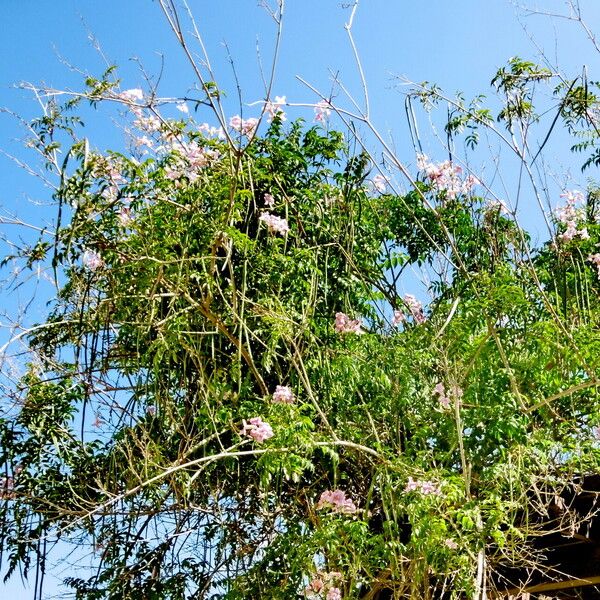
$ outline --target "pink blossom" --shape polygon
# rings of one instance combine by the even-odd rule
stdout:
[[[243,121],[241,117],[238,115],[234,115],[236,116],[231,117],[229,121],[229,126],[233,129],[237,131],[241,131]]]
[[[14,478],[10,476],[2,476],[0,479],[0,500],[6,500],[15,498],[14,485]]]
[[[322,100],[316,104],[314,108],[315,116],[315,121],[318,122],[323,123],[330,117],[331,111],[331,105],[327,100]]]
[[[364,332],[361,328],[361,321],[358,319],[353,320],[347,315],[341,312],[337,312],[335,316],[335,321],[334,325],[336,333],[348,333],[363,334]]]
[[[269,193],[265,193],[264,196],[264,202],[265,206],[270,207],[274,206],[275,201],[274,197]]]
[[[173,181],[180,179],[184,174],[180,169],[173,167],[169,166],[165,168],[164,172],[164,176],[168,179],[172,180]]]
[[[152,139],[145,135],[138,137],[135,138],[134,143],[136,147],[146,146],[150,148],[154,145],[154,141]]]
[[[597,270],[599,278],[600,276],[600,253],[594,253],[596,254],[589,255],[587,258],[588,261],[592,262],[595,266]]]
[[[404,301],[409,309],[410,313],[414,320],[416,324],[421,324],[426,321],[426,317],[423,310],[423,306],[421,302],[417,300],[415,296],[407,293],[404,297]]]
[[[496,210],[502,214],[509,214],[509,211],[504,201],[499,199],[490,199],[487,203],[488,210]]]
[[[376,190],[381,193],[385,192],[388,182],[387,178],[380,174],[376,174],[372,179],[371,182]]]
[[[270,122],[277,116],[281,121],[286,121],[286,117],[285,112],[280,108],[286,104],[286,96],[276,96],[274,101],[269,101],[265,102],[265,112],[268,116],[267,120]]]
[[[246,435],[261,443],[270,438],[274,435],[272,428],[267,422],[263,421],[261,417],[253,417],[247,422],[243,419],[243,427],[239,435]]]
[[[183,113],[184,114],[189,114],[189,109],[186,103],[184,102],[180,102],[176,104],[176,109]]]
[[[157,116],[153,115],[145,116],[140,112],[137,119],[133,121],[134,126],[143,131],[151,133],[159,131],[161,127],[161,120]]]
[[[427,480],[414,480],[409,476],[407,483],[405,487],[405,492],[410,492],[417,491],[424,495],[441,495],[441,489],[439,485],[431,481]]]
[[[313,578],[310,582],[305,589],[305,594],[310,596],[319,595],[323,589],[325,585],[322,579],[318,578]]]
[[[435,385],[434,394],[438,394],[438,400],[443,409],[450,409],[450,398],[447,397],[444,385],[441,382]]]
[[[576,206],[576,205],[584,200],[584,196],[581,191],[573,190],[567,190],[561,194],[561,197],[566,199],[566,204],[557,208],[555,212],[558,222],[566,226],[564,231],[558,235],[558,239],[564,242],[570,242],[576,237],[583,239],[589,239],[589,234],[586,227],[579,229],[578,227],[581,222],[585,220],[585,215],[582,210]]]
[[[225,135],[223,130],[221,127],[217,127],[211,126],[207,123],[202,123],[197,129],[206,136],[213,137],[217,137],[220,139],[224,139]]]
[[[289,404],[293,403],[295,398],[293,393],[290,387],[286,386],[277,385],[275,391],[272,396],[272,401],[276,403],[282,403]]]
[[[263,222],[267,225],[269,232],[274,233],[279,233],[283,235],[289,232],[290,230],[287,220],[271,214],[272,213],[265,212],[260,215],[259,220]]]
[[[453,540],[449,538],[445,540],[444,543],[448,549],[455,550],[458,548],[458,544]]]
[[[143,100],[143,91],[138,88],[132,88],[134,89],[129,89],[117,94],[118,97],[128,102],[134,102],[138,100]]]
[[[335,582],[342,579],[342,574],[338,572],[333,572],[325,573],[319,572],[310,582],[305,588],[304,592],[306,596],[312,600],[335,600],[341,600],[342,597],[340,589],[334,585]]]
[[[230,119],[229,124],[231,128],[239,132],[243,135],[250,137],[254,135],[256,128],[258,124],[258,119],[254,118],[245,119],[243,120],[238,114]]]
[[[318,511],[325,508],[329,508],[334,512],[348,514],[356,513],[358,509],[350,498],[347,498],[344,491],[338,489],[331,491],[324,491],[321,495],[316,507]]]
[[[411,492],[420,489],[420,482],[413,480],[411,476],[409,476],[407,483],[405,487],[405,492]]]
[[[406,321],[406,317],[404,313],[402,311],[398,310],[394,310],[392,322],[392,325],[397,326]]]
[[[91,271],[96,271],[104,266],[104,262],[100,254],[94,251],[90,250],[85,250],[83,257],[83,263],[85,267]]]
[[[125,228],[129,226],[133,220],[133,219],[130,207],[122,206],[118,214],[118,219],[121,226]]]
[[[419,170],[424,172],[426,177],[434,190],[439,193],[445,193],[448,198],[453,199],[460,195],[468,194],[474,186],[479,185],[479,180],[471,174],[464,179],[461,178],[462,172],[462,167],[455,165],[450,161],[445,161],[437,164],[430,162],[428,157],[423,154],[417,154],[417,166]]]
[[[440,404],[443,409],[450,409],[452,402],[452,398],[455,398],[460,404],[460,400],[463,395],[463,390],[459,387],[455,385],[451,387],[450,393],[448,395],[443,384],[441,382],[435,385],[433,392],[434,394],[438,394],[438,399]]]

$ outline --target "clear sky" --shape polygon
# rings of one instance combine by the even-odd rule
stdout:
[[[586,64],[590,80],[600,79],[600,56],[579,24],[564,19],[525,15],[508,0],[363,0],[356,15],[353,29],[371,94],[373,121],[386,136],[392,136],[400,158],[415,160],[406,130],[403,97],[398,88],[398,75],[417,82],[434,81],[451,94],[461,89],[467,97],[490,92],[489,83],[495,71],[514,55],[537,61],[541,50],[569,75],[578,74]],[[62,88],[80,89],[83,76],[78,70],[99,75],[108,62],[118,64],[123,89],[146,86],[140,66],[156,79],[164,61],[159,94],[184,96],[196,81],[168,28],[156,0],[60,0],[52,3],[39,0],[0,0],[0,21],[3,25],[0,40],[0,105],[31,119],[40,112],[30,93],[12,86],[21,80]],[[361,86],[344,26],[350,12],[339,0],[287,0],[281,52],[273,93],[296,103],[313,103],[319,99],[296,78],[300,76],[328,95],[333,74],[337,74],[355,97],[361,98]],[[266,71],[272,55],[275,26],[257,0],[190,0],[221,88],[228,92],[226,107],[230,116],[241,111],[228,54],[232,59],[242,92],[242,109],[247,116],[258,113],[258,107],[247,105],[264,98],[257,47]],[[0,155],[0,214],[17,213],[24,219],[38,224],[50,216],[50,192],[5,157]],[[32,158],[17,140],[25,135],[14,118],[0,113],[0,148],[24,161]],[[122,145],[120,130],[106,126],[106,121],[86,114],[86,134],[98,148]],[[33,591],[24,589],[18,577],[0,589],[0,598],[31,599]],[[583,15],[590,27],[600,23],[600,1],[580,0]],[[556,160],[568,170],[571,163],[566,142],[551,148]],[[569,14],[564,0],[537,0],[545,11]],[[435,159],[444,159],[443,149],[432,140],[425,150]],[[43,597],[62,597],[54,582],[50,580]],[[17,301],[0,292],[0,304],[9,308]],[[291,113],[312,120],[312,110],[298,108]],[[16,237],[15,228],[2,227],[0,234]],[[536,0],[519,0],[534,9]],[[574,169],[573,178],[585,181]],[[94,48],[96,40],[103,52]],[[3,255],[8,246],[0,245]],[[200,122],[211,117],[198,116]],[[339,103],[348,105],[340,96]]]

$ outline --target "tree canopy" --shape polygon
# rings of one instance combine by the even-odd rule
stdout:
[[[597,187],[565,190],[558,212],[549,214],[551,237],[534,244],[509,207],[491,196],[488,186],[455,155],[439,161],[420,154],[412,171],[384,147],[385,163],[378,163],[331,98],[321,97],[305,120],[286,121],[285,98],[267,98],[255,118],[223,117],[217,85],[206,81],[194,105],[198,112],[214,109],[211,123],[198,123],[180,101],[181,118],[167,117],[155,95],[138,89],[121,90],[113,68],[64,103],[53,97],[44,116],[30,124],[33,144],[57,177],[55,227],[4,262],[50,273],[57,289],[45,320],[26,330],[27,370],[0,404],[0,542],[4,574],[43,568],[46,550],[58,539],[89,548],[93,570],[66,579],[78,598],[280,598],[476,598],[498,586],[501,569],[539,564],[543,553],[531,543],[547,505],[581,477],[599,470],[600,261]],[[534,93],[543,86],[556,92],[557,125],[576,135],[587,168],[597,166],[597,99],[588,81],[557,82],[550,70],[513,58],[492,80],[505,104],[496,114],[482,102],[452,101],[446,128],[449,136],[467,136],[467,149],[475,150],[480,130],[493,130],[516,146],[522,166],[532,166],[537,152],[514,139],[537,122]],[[120,104],[131,132],[131,152],[100,152],[80,133],[77,112],[83,102]],[[436,87],[420,86],[409,97],[431,105],[448,101]],[[418,268],[429,277],[426,295],[409,273]],[[405,189],[397,184],[396,175],[406,176]],[[416,287],[403,295],[400,283]]]

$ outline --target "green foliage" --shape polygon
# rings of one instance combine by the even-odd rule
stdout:
[[[0,417],[0,462],[12,479],[0,489],[0,543],[8,558],[7,575],[21,566],[26,573],[42,539],[83,537],[93,548],[96,573],[67,578],[77,598],[301,598],[311,581],[339,587],[345,598],[370,597],[385,590],[394,597],[421,598],[444,589],[455,599],[477,587],[477,556],[484,552],[490,575],[499,565],[527,560],[532,522],[522,509],[537,486],[562,485],[585,463],[586,472],[599,467],[593,427],[600,423],[598,277],[590,257],[600,239],[594,187],[589,190],[579,225],[589,235],[552,239],[536,250],[514,220],[467,188],[453,192],[423,174],[405,194],[376,190],[369,180],[372,163],[366,153],[352,156],[343,133],[275,118],[264,133],[245,133],[245,146],[206,133],[189,122],[164,120],[148,129],[164,149],[144,155],[93,152],[77,138],[64,163],[56,198],[60,210],[54,241],[41,240],[21,255],[27,268],[52,268],[61,284],[46,320],[29,331],[32,365],[14,390],[20,405]],[[533,64],[513,58],[493,81],[508,100],[499,117],[510,128],[519,120],[533,121],[532,87],[551,75]],[[468,146],[475,146],[477,127],[493,126],[481,96],[467,106],[459,101],[446,126],[451,136],[469,128]],[[423,311],[397,290],[405,270],[421,266],[429,270],[431,301]],[[53,127],[75,137],[68,105],[35,123],[46,156],[53,154]],[[88,79],[90,103],[117,96],[110,69],[100,80]],[[568,126],[581,123],[580,91],[572,86],[561,110]],[[331,504],[321,494],[337,489],[347,504]],[[438,89],[422,88],[421,100],[435,105]],[[271,427],[273,435],[257,436],[257,417]],[[222,93],[210,82],[206,94],[217,101]],[[137,107],[138,123],[155,114]],[[277,402],[278,386],[285,386],[288,401]]]

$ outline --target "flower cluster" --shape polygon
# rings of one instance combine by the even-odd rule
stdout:
[[[126,228],[133,222],[133,218],[131,208],[127,206],[122,206],[119,211],[118,215],[117,215],[119,223],[120,223],[121,227]]]
[[[265,193],[263,198],[265,206],[269,207],[273,207],[275,203],[275,199],[272,194],[268,193]]]
[[[371,182],[376,191],[383,193],[385,193],[388,182],[387,178],[380,174],[376,174],[371,180]]]
[[[272,401],[276,403],[280,403],[289,404],[293,403],[295,398],[293,393],[290,387],[286,386],[277,385],[275,391],[272,396]]]
[[[337,580],[341,580],[342,576],[340,572],[331,572],[327,573],[318,573],[305,588],[304,592],[306,597],[312,600],[341,600],[342,596],[341,591],[335,584]]]
[[[344,491],[338,489],[331,491],[324,491],[321,495],[319,500],[316,506],[317,510],[328,508],[337,513],[352,514],[358,510],[353,501],[349,498],[347,498]]]
[[[175,140],[171,145],[172,157],[170,164],[165,170],[165,176],[169,179],[176,181],[183,177],[187,178],[190,182],[196,181],[200,175],[200,171],[218,159],[219,155],[215,150],[201,146],[195,141],[188,142]]]
[[[215,137],[219,139],[225,139],[225,134],[222,127],[217,127],[211,126],[207,123],[204,123],[198,126],[198,131],[204,135],[208,137]]]
[[[404,492],[410,492],[417,491],[424,495],[441,495],[441,490],[440,485],[428,480],[413,480],[412,477],[409,477]]]
[[[429,161],[428,157],[424,154],[417,154],[417,165],[420,171],[423,171],[426,177],[434,190],[439,193],[445,193],[447,198],[453,199],[460,195],[468,194],[474,186],[480,183],[478,179],[471,175],[469,175],[462,180],[462,167],[455,165],[450,161],[446,161],[436,164]]]
[[[272,122],[275,117],[279,118],[282,121],[286,121],[286,113],[280,108],[286,104],[286,96],[276,96],[274,101],[265,101],[265,113],[267,114],[267,118],[268,122]]]
[[[361,328],[361,321],[358,319],[350,319],[350,317],[344,313],[338,311],[335,316],[335,321],[334,325],[336,333],[348,333],[363,334],[364,332]]]
[[[449,409],[452,404],[452,398],[454,397],[460,401],[463,395],[463,390],[457,386],[453,386],[448,394],[447,394],[444,384],[440,382],[436,384],[433,393],[438,395],[438,399],[440,406],[444,409]]]
[[[331,104],[324,100],[322,100],[316,104],[314,108],[315,116],[315,121],[318,122],[323,123],[330,117],[331,113]]]
[[[141,110],[133,108],[133,112],[136,113],[137,118],[133,122],[134,126],[142,131],[149,133],[153,133],[157,132],[161,130],[162,123],[161,119],[157,116],[153,114],[145,115]]]
[[[596,254],[589,255],[587,258],[588,262],[589,261],[593,263],[597,270],[598,276],[600,279],[600,253],[594,253]]]
[[[247,422],[243,419],[243,427],[239,434],[250,437],[256,441],[261,443],[270,438],[274,435],[272,428],[267,422],[263,421],[261,417],[253,417]]]
[[[230,119],[229,124],[232,129],[241,133],[241,134],[250,138],[254,136],[257,127],[259,122],[257,118],[242,119],[238,114]]]
[[[287,220],[283,218],[274,215],[268,212],[265,212],[260,215],[259,220],[263,222],[267,225],[269,232],[274,233],[279,233],[283,235],[289,232],[290,230]]]
[[[556,210],[556,215],[558,222],[562,224],[566,227],[564,232],[558,235],[559,239],[564,242],[568,242],[572,240],[576,237],[583,239],[589,239],[588,230],[584,227],[580,229],[578,227],[583,216],[580,209],[576,205],[583,201],[584,197],[582,191],[571,191],[567,190],[560,196],[566,200],[565,205],[560,207]]]
[[[129,89],[124,91],[117,94],[117,97],[126,102],[133,103],[137,101],[141,101],[143,99],[144,95],[142,90],[138,88]]]
[[[104,262],[100,254],[94,251],[90,250],[86,250],[83,255],[82,261],[85,267],[91,271],[96,271],[104,266]]]
[[[14,481],[13,477],[9,476],[2,476],[0,479],[0,500],[7,499],[12,499],[15,497],[14,488]]]
[[[413,295],[409,294],[406,294],[403,299],[408,309],[416,324],[423,324],[426,320],[426,316],[425,316],[422,303]],[[394,310],[392,323],[395,327],[406,321],[406,315],[400,310]]]

